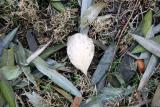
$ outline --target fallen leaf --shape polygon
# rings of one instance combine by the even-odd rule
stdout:
[[[2,58],[1,57],[0,67],[7,66],[5,65],[14,66],[15,65],[14,62],[15,64],[14,60],[15,62],[14,57],[14,48],[12,47],[9,49],[3,49]]]
[[[114,58],[114,57],[116,50],[116,45],[114,44],[110,45],[105,51],[105,52],[100,61],[92,77],[92,80],[91,81],[93,85],[97,84],[102,78],[105,74],[106,75],[107,72]]]
[[[143,74],[145,69],[145,67],[144,60],[140,59],[138,59],[134,62],[137,64],[138,70],[141,74]]]
[[[87,72],[93,58],[94,54],[94,49],[95,49],[94,47],[93,40],[86,35],[80,33],[76,33],[78,34],[75,34],[72,36],[68,38],[67,47],[67,53],[69,58],[71,62],[76,68],[81,70],[86,76],[87,74]]]
[[[14,45],[14,49],[16,50],[15,53],[15,57],[17,64],[22,65],[22,66],[27,65],[26,58],[27,60],[27,57],[24,49],[22,45],[19,41],[18,39],[17,41],[18,45]]]
[[[141,35],[145,37],[146,37],[149,30],[153,30],[152,27],[152,10],[149,10],[145,15],[141,22],[136,31],[137,32]],[[140,47],[142,46],[138,45],[132,50],[132,53],[137,53],[142,49]]]
[[[66,43],[62,43],[64,44],[59,44],[52,47],[49,47],[45,50],[44,50],[40,56],[42,59],[46,59],[47,58],[51,55],[63,48],[66,47]]]
[[[72,102],[73,100],[72,96],[63,90],[59,88],[54,86],[53,89],[54,89],[62,95],[69,101]]]
[[[19,26],[17,27],[7,34],[3,40],[3,47],[8,48],[10,43],[13,39],[15,36],[18,30]]]
[[[18,63],[21,71],[22,72],[23,72],[29,81],[33,83],[35,86],[36,84],[36,82],[34,77],[31,73],[31,71],[30,66],[26,66],[27,64],[26,59],[27,57],[24,49],[21,43],[17,40],[18,44],[19,45],[14,45],[15,50],[18,50],[16,51],[15,51],[15,55],[17,63],[17,65]]]
[[[9,84],[8,84],[7,80],[4,79],[6,78],[4,78],[2,73],[0,71],[0,92],[6,101],[8,103],[9,107],[16,107],[16,105],[13,91]]]
[[[76,96],[80,96],[81,98],[81,94],[75,86],[67,79],[62,75],[57,72],[56,70],[49,68],[49,66],[44,60],[39,57],[38,57],[36,58],[32,61],[32,62],[41,73],[42,73],[52,80],[52,81],[65,90]],[[29,50],[26,50],[26,52],[28,56],[32,54],[31,53]]]
[[[75,97],[70,107],[80,107],[80,104],[82,100],[82,97]]]
[[[29,47],[29,49],[33,52],[35,52],[37,50],[38,46],[34,35],[33,34],[32,30],[30,30],[32,29],[28,30],[26,36]]]
[[[57,11],[61,12],[65,11],[65,7],[64,6],[61,2],[62,1],[57,1],[51,0],[52,9],[53,8],[57,10]]]
[[[1,74],[2,72],[3,74],[7,80],[10,80],[18,78],[19,76],[22,72],[21,72],[19,67],[17,66],[5,66],[0,69]]]
[[[145,13],[144,17],[141,22],[139,26],[138,27],[136,32],[142,33],[143,36],[146,37],[146,35],[150,28],[152,24],[152,10],[150,10],[152,9],[148,10],[146,14]]]
[[[31,73],[31,70],[29,66],[21,66],[20,69],[23,73],[24,71],[24,73],[28,80],[36,86],[36,82],[34,77]]]
[[[98,92],[104,88],[107,80],[106,81],[106,76],[108,75],[104,75],[100,81],[96,84],[96,88]]]
[[[52,41],[52,38],[49,42],[42,47],[36,50],[32,55],[28,57],[26,61],[28,64],[38,56],[45,50]]]
[[[135,54],[138,53],[145,52],[146,50],[143,46],[139,45],[137,45],[132,51],[131,53]],[[160,44],[160,35],[159,35],[157,36],[156,36],[150,39]]]
[[[134,39],[147,50],[153,54],[159,57],[160,57],[160,47],[159,49],[160,45],[160,44],[157,43],[152,40],[146,39],[142,37],[135,34],[131,34]]]
[[[89,24],[90,24],[95,20],[102,9],[106,6],[108,5],[105,3],[97,3],[93,5],[88,8],[84,13],[82,12],[81,20],[80,25],[80,31],[81,33],[85,32],[87,34],[86,32],[88,32],[88,28],[87,28]],[[82,0],[82,4],[83,6],[83,2]],[[86,0],[89,1],[91,0]]]
[[[28,98],[30,103],[35,107],[51,107],[41,96],[34,92],[31,93],[33,94],[31,94],[27,92],[23,95],[26,95]]]
[[[108,107],[108,105],[115,106],[115,103],[119,102],[126,96],[130,95],[132,93],[135,88],[136,87],[129,87],[125,89],[126,88],[118,88],[106,87],[100,91],[96,96],[93,96],[88,99],[87,99],[85,103],[82,103],[80,107],[105,107],[103,106]]]

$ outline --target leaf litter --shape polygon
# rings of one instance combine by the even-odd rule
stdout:
[[[18,1],[14,0],[11,2],[7,1],[0,1],[0,7],[3,7],[0,13],[0,39],[0,76],[5,77],[7,82],[0,78],[1,85],[7,90],[12,90],[11,85],[14,90],[5,94],[4,88],[0,87],[0,96],[3,106],[6,105],[5,101],[12,107],[16,104],[28,107],[28,106],[65,107],[85,107],[94,106],[98,107],[109,106],[133,106],[144,105],[149,106],[152,102],[152,106],[156,105],[159,100],[156,94],[158,91],[154,94],[159,82],[159,49],[159,28],[160,30],[158,18],[155,14],[158,3],[154,1],[149,2],[143,1],[143,4],[137,0],[129,1],[122,1],[90,0],[86,1],[82,0],[65,1],[55,0],[48,1],[38,0],[24,0]],[[69,36],[73,36],[78,32],[83,35],[88,35],[82,37],[90,39],[95,50],[85,58],[77,56],[82,45],[87,46],[82,42],[78,48],[75,48],[71,51],[76,53],[75,58],[80,59],[85,59],[84,61],[76,60],[75,62],[81,64],[81,68],[72,66],[75,65],[67,55],[67,41]],[[88,54],[88,51],[82,51],[79,55]],[[79,71],[79,69],[83,71],[87,74],[87,77]],[[70,45],[70,47],[75,47],[77,42]],[[16,101],[12,96],[13,92],[14,93]],[[39,49],[37,48],[42,46],[45,46],[43,48]],[[85,70],[80,69],[85,66],[86,66]],[[114,47],[113,42],[118,45]],[[131,57],[125,53],[130,53]],[[8,81],[11,86],[8,87]],[[34,58],[29,57],[34,55]],[[137,92],[140,95],[136,96]]]

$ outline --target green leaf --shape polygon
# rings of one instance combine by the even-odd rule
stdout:
[[[17,27],[7,34],[3,40],[3,46],[6,48],[8,48],[11,41],[12,41],[16,34],[18,30],[19,26]]]
[[[17,66],[5,66],[0,69],[1,73],[3,73],[6,79],[9,80],[15,79],[23,72],[21,72],[19,67]]]
[[[132,51],[131,53],[135,54],[138,53],[145,52],[145,50],[141,45],[137,45]]]
[[[24,49],[21,43],[17,40],[18,44],[19,45],[14,45],[15,50],[18,50],[16,51],[15,51],[15,55],[17,63],[20,65],[27,65],[26,61],[27,57]]]
[[[36,84],[36,82],[34,77],[31,73],[31,70],[29,66],[23,66],[26,65],[26,61],[27,57],[24,49],[21,43],[17,40],[18,44],[19,45],[14,45],[15,50],[17,50],[15,53],[15,54],[17,61],[18,65],[19,63],[20,69],[23,73],[24,71],[24,73],[28,80],[34,84],[35,86]]]
[[[150,29],[152,25],[152,10],[149,10],[145,15],[143,19],[138,27],[136,32],[137,32],[141,35],[142,34],[145,38],[147,34],[147,33]],[[132,51],[132,53],[139,53],[145,49],[139,45],[137,45]]]
[[[0,92],[6,101],[8,103],[9,107],[16,107],[15,98],[14,100],[13,91],[12,89],[4,78],[1,72],[0,73]]]
[[[46,59],[47,58],[54,53],[58,51],[66,46],[66,44],[60,44],[52,47],[48,47],[40,56],[42,59]]]
[[[51,4],[53,8],[60,12],[66,11],[65,10],[65,9],[64,5],[60,2],[51,0]]]
[[[152,10],[149,10],[145,15],[137,29],[137,32],[141,34],[145,37],[150,28],[152,24]]]
[[[134,39],[147,50],[151,53],[159,57],[160,57],[160,47],[159,49],[160,45],[160,44],[152,40],[147,39],[142,37],[135,34],[131,34]]]
[[[4,49],[2,55],[1,64],[0,62],[0,67],[7,65],[12,66],[14,66],[14,48],[12,47],[9,49]]]
[[[137,45],[132,51],[131,53],[135,54],[138,53],[145,52],[147,50],[145,48],[140,45]],[[160,35],[157,36],[152,38],[150,39],[160,44]]]
[[[106,87],[102,89],[98,94],[98,95],[90,97],[85,103],[82,103],[80,107],[102,107],[104,106],[104,102],[108,104],[114,106],[112,105],[117,106],[114,104],[120,102],[123,98],[129,95],[134,91],[135,87],[129,87],[125,89],[126,88],[118,88]]]
[[[3,49],[2,56],[0,62],[0,69],[3,65],[4,67],[7,63],[7,59],[6,61],[7,55],[6,53],[8,53],[8,50],[7,49]]]
[[[49,42],[48,40],[48,43],[43,46],[35,51],[36,52],[32,53],[32,55],[28,57],[26,61],[28,64],[42,53],[48,46],[52,41],[52,38]]]
[[[34,76],[31,74],[31,70],[29,66],[20,66],[20,68],[22,71],[22,73],[23,71],[28,80],[34,84],[36,87],[36,82]]]
[[[80,96],[81,98],[81,94],[73,84],[67,79],[56,71],[56,70],[49,68],[49,66],[44,60],[39,57],[35,58],[32,62],[40,72],[47,76],[49,78],[55,83],[59,86],[63,88],[65,90],[76,96]],[[26,50],[27,55],[30,56],[32,53],[30,51]]]

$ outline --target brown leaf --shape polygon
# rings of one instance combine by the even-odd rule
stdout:
[[[78,97],[76,96],[73,101],[70,107],[80,107],[80,104],[82,100],[82,97]]]
[[[72,96],[63,90],[59,88],[54,86],[53,89],[54,89],[62,95],[69,101],[72,102],[73,100]]]
[[[145,67],[144,60],[142,59],[138,59],[134,62],[137,64],[138,70],[139,72],[143,74],[145,69]]]

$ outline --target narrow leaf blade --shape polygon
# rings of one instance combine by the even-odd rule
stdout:
[[[0,91],[3,96],[7,102],[9,106],[10,107],[16,107],[15,99],[13,95],[13,90],[12,89],[4,78],[2,73],[0,71]]]
[[[135,54],[138,53],[145,52],[146,51],[145,48],[140,45],[137,45],[132,51],[131,53]],[[160,35],[157,36],[152,38],[150,39],[160,44]]]
[[[62,44],[61,44],[51,47],[49,47],[45,50],[44,51],[40,56],[42,59],[46,59],[47,58],[54,53],[65,47],[66,47],[66,43]]]
[[[28,64],[42,53],[48,46],[51,42],[53,40],[51,40],[41,48],[36,50],[32,55],[28,57],[26,61]]]
[[[34,107],[50,107],[50,106],[41,96],[34,92],[31,93],[33,94],[31,94],[27,92],[25,94],[28,98],[31,103]]]
[[[18,78],[18,76],[23,72],[21,72],[19,67],[17,66],[5,66],[0,69],[0,70],[4,75],[7,80],[10,80]]]
[[[7,48],[9,47],[9,43],[12,41],[16,34],[18,30],[19,26],[17,27],[11,31],[11,32],[7,34],[3,40],[3,45],[6,49]]]
[[[50,69],[48,65],[46,64],[44,60],[39,57],[35,58],[32,62],[40,72],[47,76],[55,83],[59,86],[63,88],[65,90],[76,96],[81,96],[81,94],[77,89],[70,81],[60,74],[55,70],[54,69]],[[26,54],[27,52],[28,56],[31,55],[31,52],[27,50],[26,49]]]
[[[110,66],[110,65],[112,62],[115,54],[116,48],[115,43],[114,45],[110,45],[108,49],[107,48],[99,63],[97,67],[95,72],[94,73],[92,77],[92,81],[91,79],[92,83],[93,85],[94,83],[94,85],[99,82],[102,78],[107,72]]]
[[[131,34],[134,39],[147,50],[153,54],[159,57],[160,57],[160,49],[159,46],[160,48],[160,44],[157,43],[152,40],[149,40],[137,35],[133,34]]]
[[[93,5],[88,8],[84,13],[81,18],[80,27],[80,32],[83,33],[84,32],[85,33],[89,31],[86,31],[86,28],[89,29],[87,28],[89,24],[90,24],[96,19],[100,12],[106,5],[106,3],[97,3]]]

